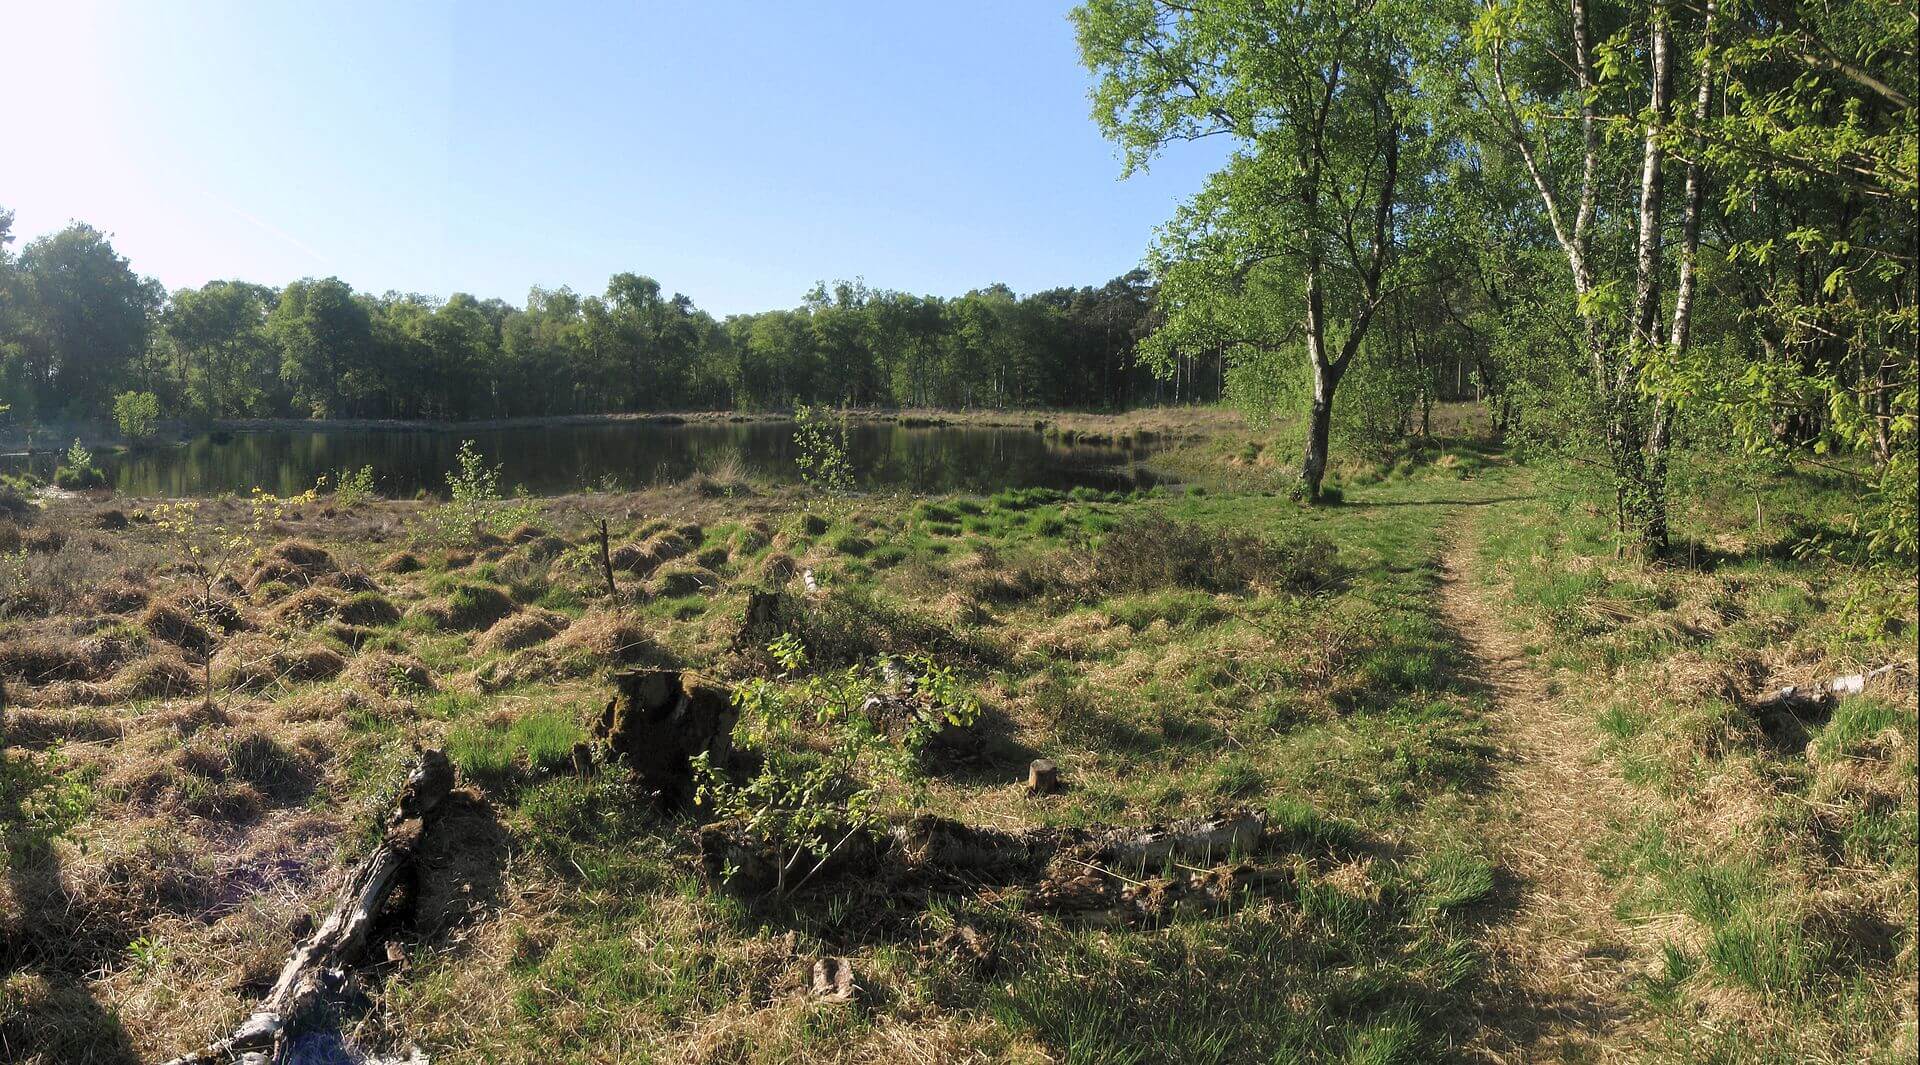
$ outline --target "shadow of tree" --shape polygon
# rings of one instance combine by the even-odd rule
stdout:
[[[116,1065],[139,1062],[132,1045],[116,1015],[93,995],[85,974],[98,970],[125,946],[124,935],[77,935],[75,902],[62,879],[59,854],[52,842],[62,826],[50,824],[32,808],[57,781],[30,752],[11,750],[6,741],[6,691],[0,682],[0,846],[4,846],[9,906],[0,909],[0,1058],[10,1062],[38,1062],[83,1065]]]

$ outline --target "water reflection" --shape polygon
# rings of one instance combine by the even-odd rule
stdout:
[[[423,488],[439,492],[462,439],[473,438],[490,461],[503,463],[503,488],[544,495],[599,488],[629,489],[683,478],[735,455],[753,476],[780,481],[797,480],[792,425],[788,422],[670,424],[625,423],[443,432],[379,430],[249,432],[200,436],[178,446],[100,455],[98,461],[118,493],[140,496],[189,496],[248,491],[255,486],[284,495],[306,490],[321,474],[373,465],[382,493],[408,497]],[[849,453],[863,486],[928,492],[993,491],[1003,487],[1128,488],[1148,483],[1145,471],[1133,464],[1146,455],[1145,447],[1067,445],[1031,429],[902,426],[890,423],[861,423],[850,429]],[[45,476],[49,457],[38,455],[34,468]],[[19,470],[26,460],[11,457],[4,469]]]

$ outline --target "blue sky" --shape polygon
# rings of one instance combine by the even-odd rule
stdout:
[[[519,303],[533,283],[597,292],[614,271],[645,272],[718,314],[796,305],[814,280],[861,276],[875,286],[951,296],[999,280],[1022,292],[1063,284],[1095,284],[1137,265],[1156,227],[1219,161],[1220,148],[1194,145],[1123,181],[1117,156],[1093,125],[1065,4],[1012,0],[966,3],[677,3],[95,4],[67,1],[12,5],[7,14],[8,130],[0,147],[0,205],[15,210],[21,242],[79,218],[110,232],[136,269],[174,288],[232,276],[276,285],[301,276],[337,275],[363,290],[496,295]]]

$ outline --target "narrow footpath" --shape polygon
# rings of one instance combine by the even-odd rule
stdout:
[[[1442,557],[1436,609],[1462,645],[1468,674],[1480,679],[1488,701],[1487,719],[1497,754],[1485,825],[1507,881],[1496,886],[1504,896],[1505,913],[1483,933],[1490,971],[1473,1009],[1480,1027],[1468,1046],[1476,1055],[1494,1062],[1603,1061],[1627,1059],[1633,1021],[1623,985],[1638,967],[1625,929],[1615,915],[1614,898],[1590,856],[1607,831],[1610,812],[1631,808],[1631,793],[1600,755],[1600,737],[1589,715],[1564,708],[1552,695],[1543,669],[1532,662],[1501,620],[1507,612],[1492,601],[1495,593],[1469,576],[1480,529],[1498,508],[1473,508]]]

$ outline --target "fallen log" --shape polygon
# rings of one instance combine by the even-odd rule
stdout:
[[[1829,711],[1840,699],[1862,693],[1870,684],[1889,678],[1901,670],[1901,663],[1889,663],[1867,672],[1838,676],[1806,686],[1789,685],[1747,701],[1748,709],[1757,714],[1786,712],[1801,718]]]
[[[423,750],[387,823],[383,839],[348,877],[331,912],[303,945],[293,952],[260,1007],[230,1035],[202,1049],[175,1059],[168,1065],[273,1065],[298,1060],[303,1042],[339,1045],[339,1034],[315,1023],[324,1006],[346,987],[350,971],[367,947],[373,928],[398,880],[411,867],[431,817],[454,787],[455,768],[441,751]]]

